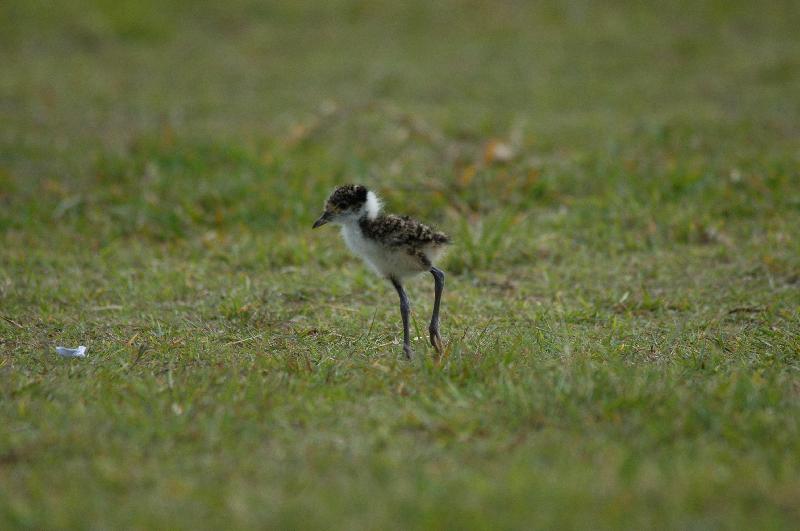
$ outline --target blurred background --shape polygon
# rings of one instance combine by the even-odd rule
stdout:
[[[698,2],[384,2],[379,0],[314,2],[95,1],[51,2],[6,0],[0,12],[0,201],[0,228],[47,228],[53,221],[73,227],[88,223],[96,240],[131,234],[166,239],[212,229],[305,227],[334,183],[363,181],[397,200],[392,206],[414,214],[472,216],[558,205],[588,194],[631,195],[634,202],[652,203],[653,188],[634,181],[662,179],[676,181],[655,191],[670,200],[674,189],[727,187],[731,171],[745,182],[780,154],[797,149],[800,75],[797,2]]]

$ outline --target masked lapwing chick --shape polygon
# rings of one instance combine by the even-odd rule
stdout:
[[[434,304],[429,329],[431,343],[438,353],[442,353],[443,345],[439,330],[439,313],[444,281],[444,273],[434,265],[450,242],[450,238],[445,234],[409,217],[381,213],[381,200],[375,194],[362,185],[344,185],[334,190],[325,203],[323,214],[314,222],[313,229],[329,223],[340,225],[343,238],[350,250],[360,257],[379,275],[389,280],[399,294],[401,315],[403,326],[403,352],[409,360],[413,354],[410,344],[409,321],[410,305],[403,286],[404,279],[420,273],[430,272],[434,279]]]

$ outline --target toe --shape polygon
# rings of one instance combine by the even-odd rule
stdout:
[[[443,350],[443,343],[441,337],[438,332],[431,332],[430,339],[431,345],[435,348],[437,352],[441,354]]]
[[[414,356],[414,353],[410,346],[406,345],[405,344],[403,348],[404,356],[407,360],[411,360]]]

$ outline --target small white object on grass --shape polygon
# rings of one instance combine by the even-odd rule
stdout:
[[[57,346],[56,351],[60,356],[65,357],[75,357],[82,358],[86,356],[86,346],[80,346],[76,348],[69,348],[65,347]]]

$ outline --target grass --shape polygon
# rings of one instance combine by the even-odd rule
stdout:
[[[563,3],[479,2],[230,2],[79,1],[55,4],[12,0],[0,15],[0,472],[1,528],[681,528],[797,528],[800,491],[800,128],[800,14],[794,2]],[[396,295],[348,255],[332,231],[308,229],[334,184],[360,181],[380,191],[392,210],[417,215],[453,234],[456,244],[442,266],[448,274],[442,321],[448,355],[436,364],[423,338],[432,298],[431,278],[411,283],[417,359],[402,362]],[[55,345],[88,345],[86,360],[60,360]]]

